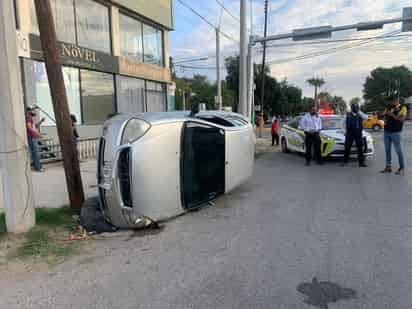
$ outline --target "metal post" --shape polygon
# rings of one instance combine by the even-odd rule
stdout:
[[[253,109],[254,107],[252,102],[253,102],[254,91],[253,87],[254,83],[254,75],[253,54],[253,47],[251,43],[249,43],[248,48],[248,70],[247,91],[247,119],[251,119],[253,113]],[[249,40],[249,42],[252,42],[252,36]]]
[[[216,73],[217,93],[217,101],[218,109],[221,110],[222,110],[222,90],[221,86],[220,69],[220,29],[218,28],[216,28]]]
[[[264,118],[264,101],[265,81],[265,75],[266,55],[266,41],[264,41],[263,44],[262,69],[261,67],[261,99],[260,103],[261,107],[261,111],[260,115],[261,117],[259,125],[260,128],[259,135],[261,138],[263,134]],[[268,5],[268,0],[265,0],[264,12],[265,16],[264,23],[264,37],[268,36],[267,35],[267,25]]]
[[[247,38],[246,15],[246,11],[247,7],[246,4],[246,0],[240,0],[240,55],[239,78],[239,112],[246,116],[247,110],[246,104],[247,104],[246,100],[246,96],[247,68],[247,49],[248,45]]]
[[[23,101],[19,62],[17,54],[16,34],[13,1],[0,1],[0,53],[0,132],[0,184],[2,183],[3,194],[0,198],[4,199],[0,204],[4,204],[7,230],[12,233],[21,233],[26,232],[35,225],[35,220],[33,192],[30,169],[30,159],[28,154],[24,106]]]
[[[78,154],[73,141],[73,134],[70,115],[65,87],[60,59],[60,55],[51,7],[49,0],[34,0],[35,4],[42,48],[44,56],[49,83],[59,139],[62,150],[63,160],[67,187],[71,208],[79,210],[84,202],[84,194],[80,170]]]

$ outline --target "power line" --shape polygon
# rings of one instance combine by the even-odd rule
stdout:
[[[385,38],[395,34],[396,33],[400,33],[400,29],[396,31],[388,33],[379,37],[375,38],[364,39],[364,40],[358,43],[342,45],[337,47],[332,48],[321,51],[311,53],[295,57],[287,58],[273,61],[269,61],[268,64],[279,64],[289,62],[291,61],[302,60],[315,57],[329,54],[344,50],[355,48],[369,43],[374,40]]]
[[[182,0],[178,0],[178,2],[200,18],[211,27],[214,29],[215,29],[218,27],[215,25],[211,22],[205,17],[199,13],[194,9]],[[219,29],[218,28],[219,33],[228,39],[239,44],[240,42],[234,38],[224,32]]]
[[[215,0],[218,5],[230,16],[239,23],[240,23],[240,18],[232,14],[224,5],[220,0]]]
[[[410,34],[406,34],[404,35],[389,35],[385,37],[379,36],[370,37],[358,38],[338,39],[330,40],[325,40],[308,42],[296,43],[275,44],[267,45],[266,48],[289,47],[299,46],[310,45],[317,45],[335,43],[344,42],[363,41],[367,39],[379,39],[383,38],[383,39],[391,37],[397,38],[398,37],[402,38],[403,37],[412,37],[412,35]],[[256,50],[259,52],[262,50]]]
[[[177,65],[176,67],[182,68],[185,69],[196,69],[203,70],[201,69],[208,70],[216,70],[216,66],[199,66],[183,65]],[[227,68],[223,67],[218,68],[221,70],[225,70]]]

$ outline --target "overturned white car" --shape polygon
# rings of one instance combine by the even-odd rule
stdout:
[[[186,112],[153,113],[118,115],[105,122],[100,142],[98,164],[98,183],[101,209],[108,221],[120,228],[135,228],[144,225],[148,221],[161,221],[202,205],[220,195],[230,191],[247,180],[252,175],[254,162],[254,134],[252,125],[248,120],[239,114],[216,111],[207,111],[192,115]]]

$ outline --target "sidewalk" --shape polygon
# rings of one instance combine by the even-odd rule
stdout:
[[[32,179],[34,194],[36,208],[58,208],[69,204],[65,178],[62,162],[44,165],[45,171],[40,173],[32,172]],[[86,199],[97,195],[97,180],[96,182],[97,165],[96,160],[89,160],[81,163],[81,171],[84,191]],[[1,206],[2,206],[0,202],[0,212],[2,211]]]

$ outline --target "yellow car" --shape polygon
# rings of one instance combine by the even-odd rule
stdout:
[[[379,131],[384,128],[384,121],[379,119],[377,115],[370,114],[369,113],[368,118],[363,121],[363,125],[364,129],[371,129],[374,131]]]

